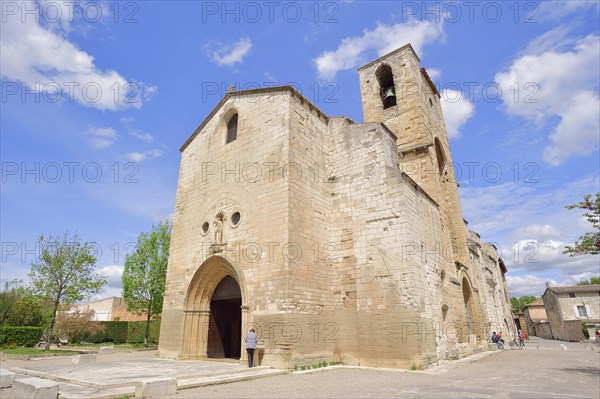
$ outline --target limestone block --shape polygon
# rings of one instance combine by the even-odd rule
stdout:
[[[487,346],[487,351],[494,351],[498,349],[498,347],[496,343],[488,343]]]
[[[96,361],[96,355],[94,354],[82,354],[84,355],[79,355],[73,356],[72,361],[72,363],[92,363]]]
[[[16,398],[41,399],[57,399],[58,395],[59,386],[56,382],[39,378],[32,377],[32,378],[19,379],[14,381],[12,387],[12,396]]]
[[[15,379],[16,374],[8,370],[2,369],[0,369],[0,388],[9,388],[12,386]]]
[[[98,353],[103,354],[111,354],[115,352],[114,347],[112,346],[107,346],[103,347],[100,347]]]
[[[157,378],[147,379],[138,383],[136,386],[135,395],[136,398],[162,398],[168,395],[175,395],[177,392],[177,380],[174,378]]]

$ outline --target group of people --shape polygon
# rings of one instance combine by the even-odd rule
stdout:
[[[503,350],[504,348],[504,340],[502,336],[501,332],[495,333],[497,332],[493,332],[491,338],[492,342],[497,344],[498,348]],[[518,333],[518,342],[519,348],[524,348],[525,334],[519,328]]]

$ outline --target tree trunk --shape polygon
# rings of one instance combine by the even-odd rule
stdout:
[[[54,304],[53,314],[52,315],[48,333],[47,340],[46,338],[45,350],[49,350],[52,338],[53,331],[55,323],[57,311],[59,305],[59,301],[55,301]]]
[[[151,313],[149,308],[147,311],[146,329],[145,332],[144,343],[144,347],[146,347],[146,349],[149,345],[149,341],[150,325]]]

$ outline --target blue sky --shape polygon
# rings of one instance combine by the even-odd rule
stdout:
[[[173,214],[180,156],[178,149],[234,82],[238,90],[280,84],[292,84],[327,115],[345,115],[358,122],[363,121],[356,68],[410,41],[442,94],[453,159],[461,185],[460,192],[464,216],[485,241],[497,242],[509,269],[508,280],[511,295],[542,295],[547,279],[554,284],[568,284],[600,274],[599,259],[589,256],[570,258],[560,252],[590,227],[580,213],[563,207],[599,190],[600,80],[599,2],[379,2],[375,1],[289,2],[156,2],[2,1],[1,62],[1,142],[2,172],[1,200],[2,282],[27,277],[39,234],[77,233],[83,240],[96,242],[102,253],[97,268],[110,278],[103,295],[119,295],[123,260],[139,233]]]

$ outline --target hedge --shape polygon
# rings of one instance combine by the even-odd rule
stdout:
[[[105,331],[97,334],[89,339],[89,342],[96,343],[111,342],[115,344],[121,344],[128,343],[132,344],[137,343],[144,343],[144,338],[146,325],[146,321],[101,321],[100,323],[106,327]],[[160,329],[160,320],[153,320],[150,324],[150,334],[149,338],[150,344],[157,344],[159,339]]]
[[[40,340],[43,334],[43,327],[20,327],[4,326],[0,328],[0,347],[15,345],[21,347],[34,347]]]
[[[127,343],[133,344],[138,343],[143,343],[145,335],[146,327],[146,321],[133,321],[128,323]],[[153,345],[158,343],[159,339],[160,331],[160,321],[154,320],[150,322],[149,344]]]
[[[100,323],[106,327],[104,331],[93,336],[89,338],[89,342],[94,343],[111,342],[115,344],[123,344],[127,342],[128,330],[128,321],[101,321]]]

